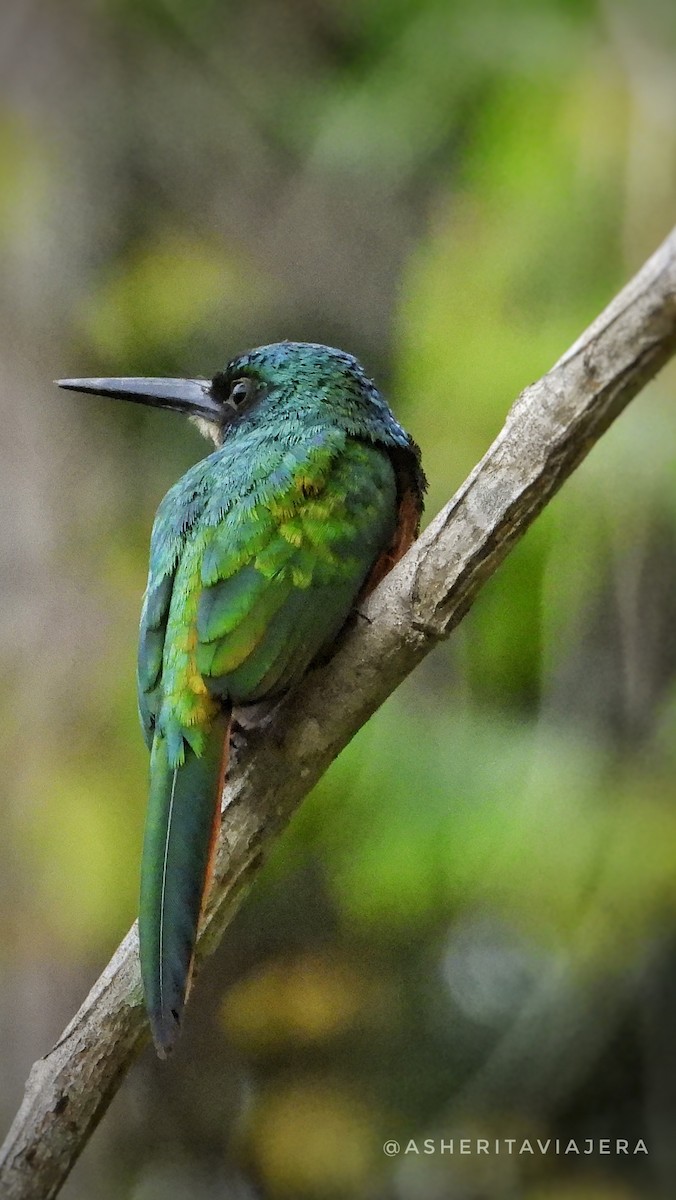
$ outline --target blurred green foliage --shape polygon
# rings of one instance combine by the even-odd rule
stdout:
[[[196,433],[170,418],[52,394],[46,381],[55,374],[209,374],[244,347],[281,337],[338,342],[364,359],[423,448],[432,516],[484,452],[520,390],[559,357],[671,224],[676,193],[676,22],[672,5],[531,0],[467,5],[456,0],[203,3],[70,0],[32,27],[16,13],[5,34],[20,41],[0,111],[0,226],[4,500],[2,733],[5,797],[0,814],[0,1030],[8,1048],[0,1106],[9,1118],[30,1062],[45,1049],[133,916],[147,768],[132,696],[136,629],[151,519],[163,492],[204,449]],[[676,485],[672,366],[610,431],[487,587],[458,631],[357,736],[301,810],[193,998],[185,1043],[167,1072],[148,1060],[122,1093],[63,1195],[77,1197],[422,1197],[624,1200],[672,1194],[675,1175],[667,1144],[675,1107],[665,1079],[674,1056],[672,1010],[658,1000],[676,986],[676,683]],[[651,1136],[651,1161],[597,1159],[588,1170],[559,1157],[526,1162],[384,1159],[383,1138],[467,1135]]]

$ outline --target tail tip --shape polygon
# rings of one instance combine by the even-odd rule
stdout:
[[[149,1017],[152,1037],[156,1052],[160,1059],[165,1060],[171,1056],[181,1031],[181,1014],[173,1008],[168,1011],[149,1013]]]

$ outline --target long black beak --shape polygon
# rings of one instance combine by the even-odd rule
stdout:
[[[62,388],[69,390],[121,399],[201,417],[212,422],[223,418],[222,405],[213,397],[211,381],[195,379],[154,378],[92,378],[88,379],[66,379],[54,381]]]

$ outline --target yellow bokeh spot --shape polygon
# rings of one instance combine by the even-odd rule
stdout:
[[[307,1081],[269,1093],[253,1111],[253,1128],[250,1143],[258,1168],[269,1189],[269,1195],[276,1197],[339,1197],[360,1193],[370,1174],[381,1160],[376,1132],[373,1125],[373,1114],[354,1093],[335,1089],[323,1082]]]
[[[359,1026],[389,1019],[391,1012],[389,991],[380,980],[376,980],[334,956],[309,954],[294,960],[278,961],[268,964],[229,990],[222,1009],[222,1019],[229,1036],[250,1053],[271,1049],[288,1040],[307,1044],[323,1041]]]

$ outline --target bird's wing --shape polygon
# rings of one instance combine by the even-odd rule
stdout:
[[[244,497],[214,525],[201,556],[200,573],[201,592],[197,609],[195,663],[210,692],[226,696],[236,703],[256,700],[288,688],[338,633],[375,560],[391,542],[395,530],[397,503],[394,471],[388,455],[377,447],[344,437],[341,447],[317,445],[311,452],[299,446],[287,448],[275,477],[269,475],[264,486]]]

